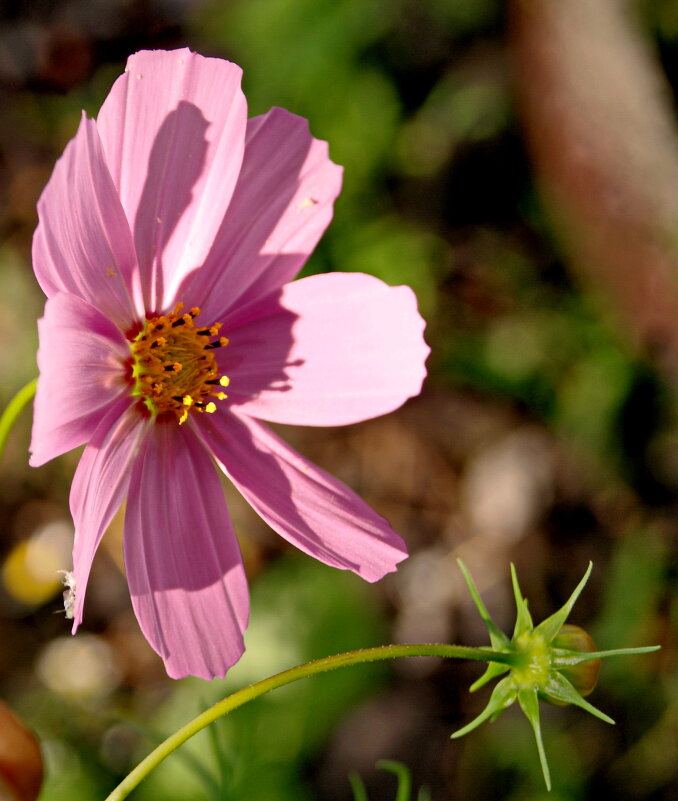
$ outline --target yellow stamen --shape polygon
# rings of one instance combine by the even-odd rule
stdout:
[[[132,358],[132,395],[140,397],[153,417],[172,411],[181,425],[188,419],[189,412],[214,413],[218,407],[212,398],[222,402],[228,396],[220,390],[229,384],[228,376],[220,375],[215,350],[228,344],[228,339],[222,336],[210,342],[210,337],[216,337],[223,324],[215,323],[208,327],[196,326],[194,319],[201,313],[198,307],[191,308],[190,312],[182,314],[183,304],[178,303],[173,312],[147,319],[142,329],[130,343]]]

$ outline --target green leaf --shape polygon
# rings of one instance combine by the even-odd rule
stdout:
[[[590,563],[584,576],[575,589],[566,603],[556,612],[544,620],[536,627],[535,632],[541,634],[547,643],[551,642],[558,633],[567,619],[577,599],[587,582],[593,567],[592,561]]]

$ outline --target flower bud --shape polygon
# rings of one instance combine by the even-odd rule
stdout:
[[[467,734],[486,720],[495,718],[517,700],[533,729],[547,789],[551,789],[550,774],[542,739],[538,699],[558,705],[572,704],[583,709],[603,721],[614,724],[612,719],[582,697],[592,692],[596,684],[601,666],[601,657],[646,653],[657,650],[660,646],[648,646],[597,651],[590,635],[580,627],[564,623],[593,570],[591,562],[584,576],[563,606],[536,626],[520,589],[515,568],[511,564],[511,575],[516,605],[516,620],[513,636],[510,640],[496,625],[490,616],[466,567],[458,560],[461,569],[472,597],[490,636],[491,649],[482,649],[483,654],[495,652],[496,660],[490,657],[486,671],[470,688],[472,692],[498,676],[504,676],[495,686],[487,706],[473,721],[452,734],[453,739]]]
[[[36,738],[17,718],[9,708],[0,701],[0,798],[9,801],[35,801],[39,794],[43,778],[43,765],[42,756]]]
[[[561,673],[566,677],[581,696],[588,696],[596,686],[602,663],[601,659],[593,659],[577,665],[560,669]],[[565,623],[551,643],[552,647],[582,653],[590,653],[596,651],[596,647],[592,638],[585,630],[578,626]]]

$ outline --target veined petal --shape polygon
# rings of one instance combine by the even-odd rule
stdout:
[[[86,442],[91,436],[112,404],[127,391],[124,379],[124,363],[129,354],[127,343],[120,331],[94,307],[75,295],[60,293],[46,301],[44,317],[38,321],[40,343],[37,358],[40,374],[35,400],[30,465],[38,466],[63,453]]]
[[[353,423],[390,412],[419,391],[426,373],[425,362],[429,349],[423,338],[424,322],[418,313],[414,293],[407,287],[391,287],[370,275],[333,273],[308,277],[294,282],[250,307],[232,322],[226,317],[224,330],[228,333],[230,344],[220,357],[221,368],[231,379],[229,396],[240,412],[270,421],[293,424],[329,426]]]
[[[205,319],[222,319],[228,309],[279,288],[294,278],[313,250],[332,217],[333,203],[341,188],[342,169],[328,158],[328,143],[312,138],[306,120],[279,108],[274,108],[266,114],[248,121],[245,151],[241,170],[232,200],[203,268],[189,278],[181,295],[186,295],[189,304],[201,307]]]
[[[249,605],[247,583],[238,547],[217,473],[208,454],[188,426],[179,427],[172,423],[157,423],[146,438],[133,469],[125,520],[124,550],[127,576],[135,612],[145,637],[164,660],[168,674],[175,678],[192,675],[208,678],[222,676],[238,660],[244,649],[242,635],[247,622]]]
[[[228,207],[242,162],[246,127],[246,102],[240,87],[241,69],[222,59],[206,58],[184,49],[172,51],[142,51],[129,57],[125,73],[116,81],[100,111],[97,122],[107,162],[133,232],[142,279],[144,297],[147,310],[162,311],[173,305],[174,294],[185,276],[203,264]]]
[[[127,491],[132,463],[138,451],[139,443],[148,427],[148,422],[125,403],[117,402],[105,415],[84,451],[75,474],[71,489],[70,500],[71,513],[75,524],[75,535],[73,551],[73,572],[75,580],[75,600],[73,618],[73,634],[82,620],[84,598],[93,558],[103,535],[119,507]]]
[[[83,115],[77,134],[68,144],[38,202],[39,224],[33,239],[33,264],[37,280],[49,298],[59,291],[73,293],[98,308],[125,330],[135,316],[136,262],[131,233],[103,155],[95,123]]]
[[[328,565],[353,571],[368,581],[376,581],[395,568],[408,555],[403,541],[391,528],[388,523],[345,485],[301,456],[259,422],[229,414],[215,413],[193,421],[196,429],[227,475],[259,515],[278,533],[301,550]]]

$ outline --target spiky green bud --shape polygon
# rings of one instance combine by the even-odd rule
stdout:
[[[603,658],[616,655],[646,653],[657,650],[659,646],[601,651],[596,651],[592,638],[580,627],[565,623],[566,619],[589,578],[592,568],[590,564],[583,578],[563,607],[535,627],[526,601],[522,595],[514,566],[510,566],[517,613],[513,635],[510,639],[496,626],[488,612],[465,565],[457,560],[475,604],[489,632],[492,650],[503,655],[502,662],[490,662],[485,672],[470,688],[471,693],[498,676],[504,676],[495,687],[486,708],[475,719],[451,736],[456,738],[467,734],[486,720],[495,718],[517,700],[534,731],[542,769],[547,788],[551,788],[550,773],[542,740],[539,712],[539,699],[560,705],[572,704],[582,708],[609,724],[615,722],[584,699],[595,687]],[[506,664],[506,655],[511,656],[510,663]]]

